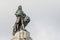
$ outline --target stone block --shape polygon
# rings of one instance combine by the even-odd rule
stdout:
[[[22,30],[18,32],[17,32],[14,37],[13,35],[11,40],[32,40],[30,36],[30,33],[27,31]]]

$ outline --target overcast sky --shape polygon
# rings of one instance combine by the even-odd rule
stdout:
[[[12,32],[12,28],[14,24],[16,19],[15,15],[14,15],[19,5],[22,5],[24,13],[26,13],[26,15],[28,15],[30,17],[31,21],[27,26],[26,29],[30,32],[30,36],[31,36],[33,40],[60,40],[60,0],[0,0],[0,40],[11,40]]]

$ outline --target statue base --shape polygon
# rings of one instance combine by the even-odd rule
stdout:
[[[27,31],[22,30],[18,32],[17,32],[14,37],[13,35],[11,40],[32,40],[31,36],[30,38],[30,33]]]

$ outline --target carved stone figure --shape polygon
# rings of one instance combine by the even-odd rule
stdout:
[[[25,14],[24,13],[22,10],[22,6],[19,6],[18,9],[15,14],[17,18],[17,19],[13,27],[13,34],[14,36],[16,32],[21,30],[25,30],[24,29],[30,21],[30,18]]]

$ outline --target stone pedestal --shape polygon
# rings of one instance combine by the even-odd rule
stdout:
[[[13,35],[11,40],[32,40],[31,36],[30,38],[30,33],[27,31],[22,30],[18,32],[17,32],[14,37]]]

